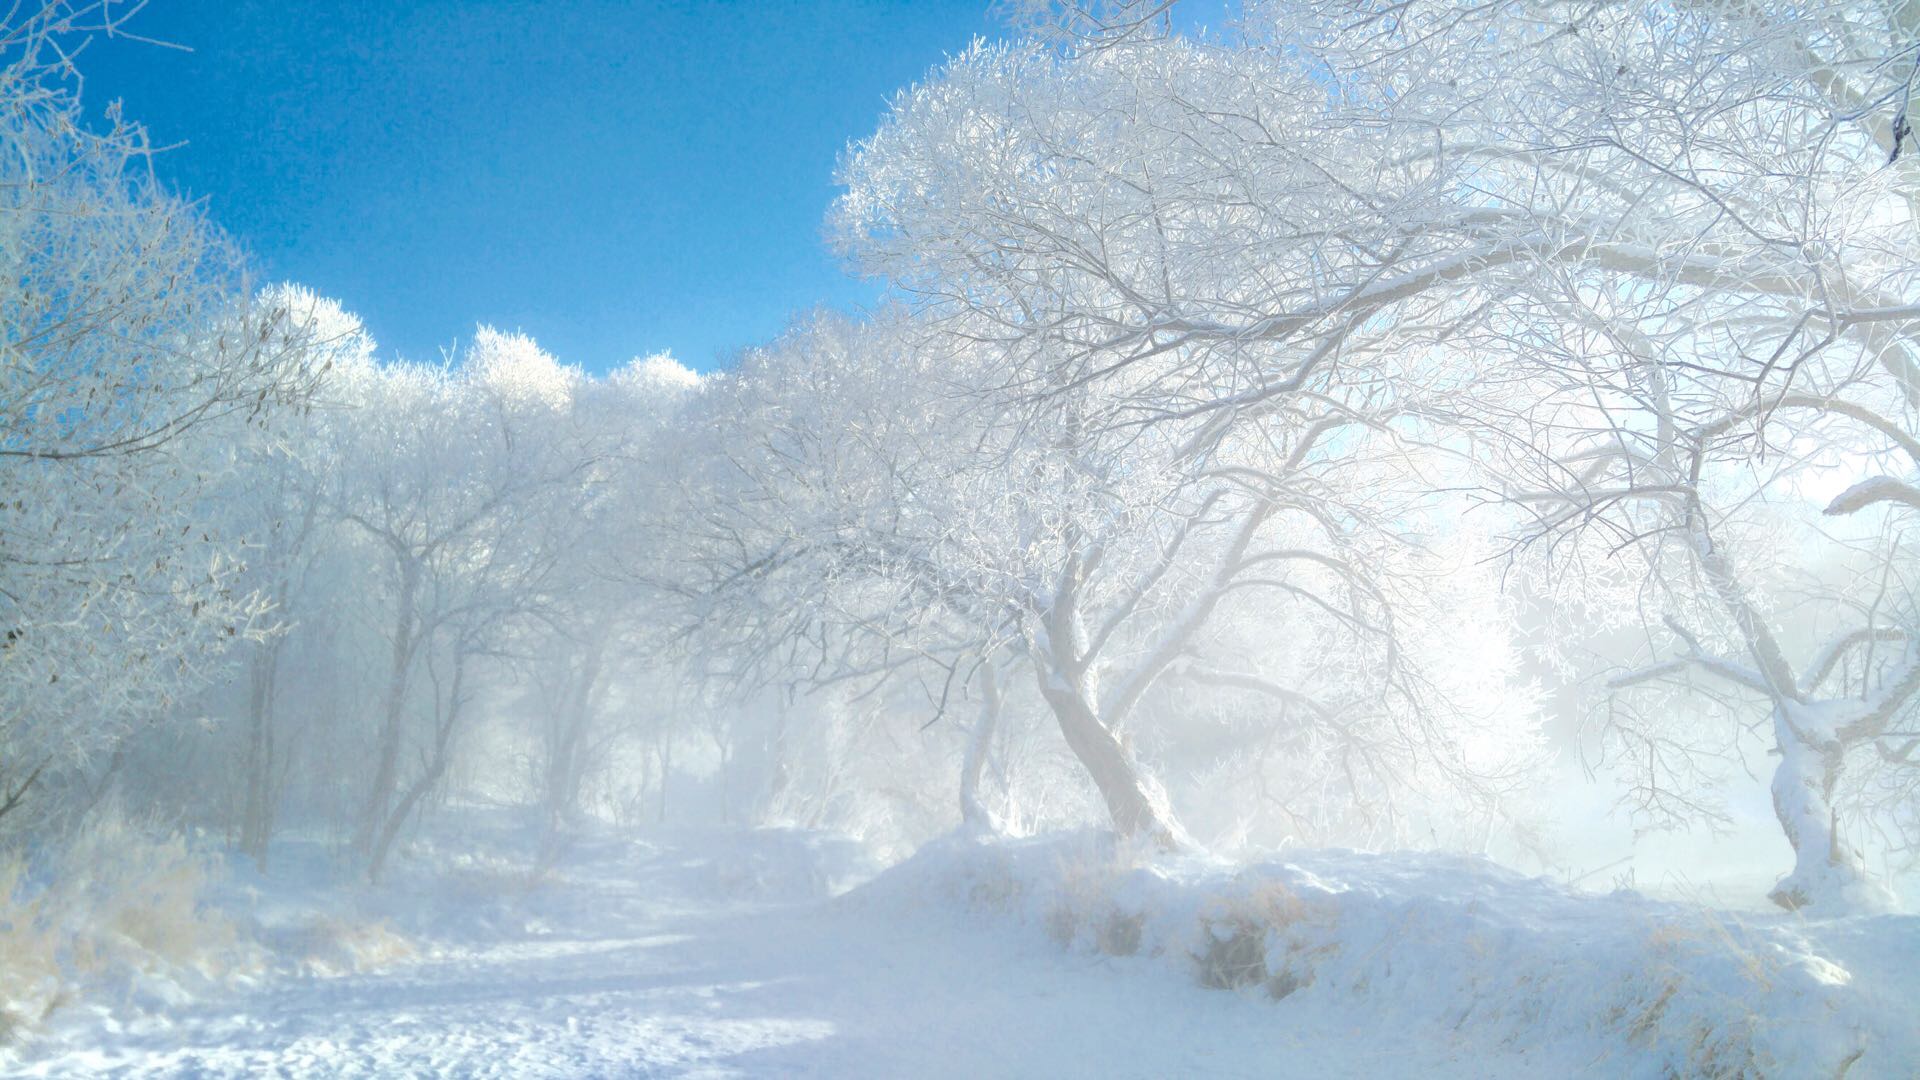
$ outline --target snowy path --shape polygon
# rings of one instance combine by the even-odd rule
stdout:
[[[541,890],[524,932],[437,951],[436,956],[370,975],[280,981],[224,1000],[192,1006],[167,1021],[88,1036],[85,1046],[27,1064],[30,1076],[473,1076],[477,1077],[680,1076],[958,1077],[989,1076],[1535,1076],[1541,1064],[1489,1059],[1477,1048],[1395,1032],[1310,1029],[1281,1003],[1200,989],[1152,961],[1094,959],[1053,950],[1032,933],[931,912],[924,923],[832,900],[716,904],[697,887],[705,861],[671,846],[608,844],[571,862],[563,884]]]

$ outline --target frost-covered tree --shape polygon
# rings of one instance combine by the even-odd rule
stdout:
[[[1772,389],[1651,350],[1636,353],[1599,337],[1572,337],[1558,359],[1558,392],[1532,409],[1535,434],[1511,462],[1509,499],[1527,511],[1518,532],[1534,549],[1534,562],[1576,609],[1644,621],[1652,663],[1610,673],[1598,733],[1604,747],[1636,781],[1628,799],[1652,822],[1685,822],[1715,815],[1711,788],[1747,755],[1741,733],[1765,714],[1775,813],[1796,854],[1794,868],[1770,894],[1782,907],[1882,904],[1855,836],[1871,829],[1897,854],[1913,845],[1917,737],[1911,728],[1920,681],[1909,507],[1898,496],[1920,459],[1898,387],[1883,368],[1855,350],[1832,346],[1799,362],[1789,388]]]
[[[660,560],[675,548],[658,543],[661,510],[673,502],[661,494],[676,470],[664,465],[680,452],[683,415],[701,385],[699,377],[665,354],[635,360],[602,379],[581,382],[576,395],[575,420],[584,469],[579,476],[580,498],[568,505],[570,540],[549,588],[549,601],[539,629],[546,646],[537,681],[541,688],[533,722],[536,771],[549,819],[555,826],[578,818],[589,782],[610,767],[614,746],[635,736],[634,726],[657,727],[658,715],[622,691],[649,682],[653,669],[671,669],[668,638],[672,622],[660,615],[672,594],[661,587]]]
[[[262,602],[239,583],[243,539],[207,517],[206,495],[236,466],[232,446],[277,410],[303,401],[311,385],[310,355],[282,333],[288,313],[272,304],[250,305],[234,252],[195,207],[160,190],[136,164],[146,149],[140,129],[121,123],[99,132],[87,128],[58,43],[99,10],[87,4],[17,7],[0,26],[0,492],[0,780],[0,817],[19,808],[36,778],[110,748],[138,720],[157,717],[204,680],[222,649],[261,630]]]
[[[1435,757],[1448,759],[1444,702],[1417,693],[1425,676],[1409,671],[1389,580],[1408,573],[1423,547],[1407,526],[1431,491],[1462,480],[1449,444],[1472,381],[1429,342],[1440,324],[1480,301],[1491,240],[1421,163],[1394,163],[1393,132],[1354,111],[1379,107],[1378,87],[1355,86],[1351,102],[1330,94],[1325,69],[1301,58],[1286,10],[1254,12],[1233,40],[1195,41],[1163,33],[1129,7],[1121,31],[974,48],[899,100],[880,130],[851,156],[835,221],[849,250],[913,301],[927,323],[991,357],[993,392],[1032,425],[1010,485],[1055,472],[1069,488],[1027,498],[1054,566],[1024,573],[1040,617],[1034,657],[1064,730],[1084,732],[1094,776],[1127,774],[1109,740],[1151,685],[1175,671],[1324,717],[1352,715],[1254,671],[1212,671],[1190,660],[1226,597],[1264,596],[1278,623],[1339,627],[1337,652],[1356,658],[1336,693],[1369,696]],[[1108,800],[1118,823],[1149,817],[1152,798],[1117,787]],[[1347,797],[1380,798],[1388,785],[1362,780]]]
[[[321,632],[344,606],[327,592],[341,583],[327,572],[344,545],[327,502],[329,482],[340,461],[336,432],[347,404],[335,390],[363,385],[375,376],[374,343],[358,319],[334,302],[298,286],[282,285],[262,291],[255,304],[283,313],[272,348],[305,353],[318,381],[306,409],[283,410],[256,427],[239,446],[235,470],[211,500],[215,512],[249,538],[242,583],[266,604],[270,629],[247,646],[244,657],[244,704],[240,706],[244,744],[238,767],[237,841],[239,848],[264,866],[302,725],[282,712],[283,671],[320,668],[327,639]]]
[[[1332,747],[1352,782],[1332,798],[1389,808],[1409,760],[1387,746],[1418,747],[1439,772],[1458,765],[1456,717],[1406,660],[1418,589],[1403,587],[1417,554],[1394,525],[1419,509],[1422,476],[1406,438],[1357,412],[1331,409],[1243,440],[1201,419],[1142,427],[1121,421],[1143,393],[1124,382],[1060,384],[1036,401],[1019,379],[1009,386],[1002,353],[933,324],[898,318],[858,328],[827,319],[804,328],[742,367],[712,454],[723,476],[710,484],[697,595],[715,656],[814,681],[923,679],[931,718],[972,692],[982,703],[960,764],[963,818],[981,825],[980,772],[1010,679],[1024,667],[1042,706],[1117,830],[1171,847],[1189,843],[1142,747],[1180,740],[1193,711],[1155,690],[1171,679],[1203,694],[1249,695],[1266,703],[1274,726],[1320,732],[1293,744]],[[1258,608],[1272,630],[1239,650],[1217,648],[1227,615]],[[1473,768],[1454,767],[1452,777],[1483,793],[1498,785]]]
[[[579,373],[561,366],[526,337],[481,328],[454,368],[395,364],[379,369],[358,389],[333,499],[337,514],[382,553],[388,653],[372,763],[355,830],[356,843],[377,878],[402,827],[446,775],[475,702],[476,660],[508,657],[514,625],[544,609],[551,578],[568,545],[570,510],[584,494],[588,459],[571,429]]]
[[[1518,7],[1423,24],[1416,50],[1454,64],[1492,62],[1486,29],[1540,41],[1523,62],[1499,68],[1511,121],[1474,153],[1488,160],[1480,189],[1560,245],[1542,271],[1504,283],[1469,322],[1450,327],[1446,347],[1476,358],[1493,386],[1477,407],[1484,426],[1522,451],[1501,461],[1509,497],[1532,518],[1522,533],[1550,552],[1556,538],[1587,532],[1588,551],[1559,547],[1584,583],[1605,586],[1653,624],[1647,643],[1662,663],[1612,676],[1603,736],[1637,780],[1633,803],[1659,821],[1712,814],[1702,785],[1739,753],[1737,735],[1763,705],[1775,810],[1796,862],[1770,895],[1784,907],[1880,904],[1857,838],[1872,831],[1895,853],[1912,847],[1912,742],[1901,737],[1916,687],[1901,510],[1914,468],[1916,238],[1903,141],[1905,90],[1890,61],[1915,40],[1903,8],[1877,5],[1712,5],[1590,12],[1575,35],[1558,35]],[[1706,729],[1682,722],[1688,706],[1634,701],[1676,679],[1733,698]]]
[[[853,684],[870,689],[902,673],[927,681],[929,705],[936,712],[966,680],[961,668],[1000,630],[966,592],[946,589],[927,561],[938,539],[936,515],[950,494],[941,480],[968,451],[966,433],[944,397],[934,355],[906,350],[899,323],[884,318],[867,324],[821,315],[768,348],[746,354],[737,369],[711,381],[687,422],[688,441],[676,462],[672,509],[658,527],[667,559],[658,572],[679,597],[692,671],[700,678],[748,687]]]
[[[1393,4],[1329,1],[1249,4],[1230,28],[1203,40],[1173,35],[1149,4],[1067,9],[1052,23],[1070,32],[970,50],[899,101],[879,131],[852,154],[836,219],[845,245],[944,326],[1002,351],[1013,384],[1042,399],[1079,384],[1106,384],[1114,404],[1102,424],[1197,427],[1197,443],[1303,430],[1315,413],[1459,453],[1518,444],[1536,455],[1539,489],[1558,491],[1609,471],[1571,431],[1605,437],[1611,416],[1567,418],[1537,404],[1558,393],[1608,414],[1620,394],[1644,393],[1648,369],[1687,372],[1714,405],[1678,421],[1717,446],[1707,456],[1777,473],[1763,430],[1858,427],[1854,470],[1908,438],[1916,388],[1908,103],[1914,26],[1903,4]],[[1837,892],[1855,875],[1817,827],[1833,768],[1804,764],[1789,730],[1776,747],[1800,781],[1781,788],[1782,821],[1813,869],[1796,870],[1775,896],[1790,905]],[[1643,563],[1641,586],[1719,609],[1743,628],[1742,663],[1786,694],[1759,622],[1711,543],[1711,510],[1694,515],[1693,581]],[[1880,472],[1835,505],[1883,512],[1911,501],[1910,474]],[[1831,735],[1888,730],[1889,709],[1868,705],[1862,724],[1800,724],[1822,762],[1850,756]],[[1850,699],[1871,702],[1906,685],[1899,665],[1848,683]],[[1888,616],[1878,607],[1862,638],[1841,637],[1885,659]],[[1555,523],[1588,523],[1624,496],[1602,492]],[[1834,374],[1876,381],[1870,402],[1844,396]],[[1784,501],[1789,481],[1775,476],[1746,496]],[[1894,543],[1868,563],[1897,570]],[[1525,505],[1539,492],[1494,482]],[[1875,736],[1875,760],[1904,751]]]

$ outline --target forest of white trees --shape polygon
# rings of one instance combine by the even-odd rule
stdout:
[[[1014,835],[1097,823],[1170,852],[1338,845],[1527,853],[1552,849],[1545,779],[1576,758],[1617,786],[1618,812],[1639,828],[1712,828],[1747,788],[1765,787],[1790,850],[1770,899],[1788,909],[1877,910],[1920,855],[1920,149],[1909,116],[1920,66],[1920,7],[1902,0],[1629,2],[1250,2],[1208,35],[1175,33],[1155,3],[1038,15],[1004,41],[967,48],[906,92],[845,156],[828,230],[850,263],[886,283],[887,303],[865,313],[819,311],[707,375],[660,355],[590,376],[519,333],[481,327],[439,361],[386,355],[341,299],[259,282],[207,213],[151,180],[141,129],[89,123],[64,49],[93,5],[26,6],[0,34],[0,846],[31,851],[108,809],[214,838],[262,865],[288,830],[318,835],[376,880],[420,823],[465,799],[536,806],[557,836],[581,820],[782,823],[845,830],[898,853],[957,828]]]

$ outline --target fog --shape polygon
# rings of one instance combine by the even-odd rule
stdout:
[[[1224,30],[1177,32],[1161,4],[1039,7],[906,88],[844,159],[826,230],[836,251],[887,289],[873,310],[799,312],[786,333],[702,374],[663,354],[590,374],[520,332],[475,326],[438,362],[403,361],[374,342],[346,298],[253,281],[211,212],[146,180],[140,129],[87,125],[63,58],[84,6],[26,7],[0,33],[0,916],[0,1068],[351,1072],[601,1075],[1266,1074],[1281,1038],[1316,1072],[1521,1075],[1589,1068],[1672,1075],[1907,1075],[1920,1048],[1899,1015],[1920,844],[1919,249],[1908,111],[1915,29],[1901,6],[1290,3],[1237,6]],[[263,991],[315,994],[318,1034]],[[1363,1022],[1415,1030],[1385,1058]],[[966,986],[976,1021],[923,1002]],[[1083,1046],[1104,1012],[1128,1034]],[[1044,1008],[1007,995],[1052,986]]]

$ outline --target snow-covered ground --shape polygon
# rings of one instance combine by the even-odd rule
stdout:
[[[1012,917],[1079,956],[1117,955],[1216,987],[1270,998],[1279,1023],[1303,1030],[1336,1030],[1360,1017],[1388,1032],[1425,1032],[1427,1042],[1481,1047],[1497,1073],[1503,1054],[1528,1054],[1544,1076],[1920,1076],[1920,1033],[1912,1003],[1920,997],[1920,918],[1900,915],[1814,920],[1776,912],[1762,915],[1652,899],[1633,892],[1587,893],[1510,871],[1484,859],[1442,854],[1302,851],[1255,863],[1129,854],[1098,832],[1009,841],[953,837],[936,842],[855,896],[894,909],[969,909]]]
[[[1815,935],[1718,921],[1737,948],[1699,943],[1685,909],[1629,898],[1585,898],[1466,860],[1330,855],[1249,872],[1198,863],[1125,866],[1085,836],[1008,844],[943,843],[863,886],[873,869],[852,844],[801,832],[700,830],[577,839],[536,883],[523,872],[529,836],[503,817],[470,816],[462,830],[445,830],[382,889],[330,887],[324,913],[307,900],[325,872],[319,851],[288,845],[273,876],[233,878],[220,902],[244,910],[281,958],[262,976],[210,996],[161,1008],[71,1009],[9,1066],[27,1076],[1427,1076],[1654,1075],[1700,1016],[1802,1024],[1810,1033],[1758,1044],[1827,1052],[1834,1031],[1854,1031],[1867,1052],[1848,1076],[1895,1076],[1916,1063],[1897,1036],[1898,1004],[1866,1009],[1845,963],[1885,980],[1916,961],[1913,919],[1836,924]],[[1200,963],[1230,912],[1255,912],[1234,896],[1276,898],[1283,879],[1302,961],[1287,975],[1284,942],[1238,990],[1208,989],[1232,949]],[[1648,956],[1665,959],[1648,984],[1680,987],[1650,1020],[1585,1014]],[[364,928],[377,968],[338,975],[341,934],[312,936],[315,922]]]

